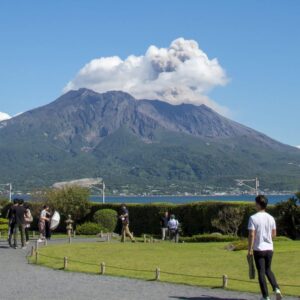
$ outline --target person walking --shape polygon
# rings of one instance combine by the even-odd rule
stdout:
[[[29,204],[27,203],[24,205],[25,209],[25,237],[26,245],[30,244],[29,243],[29,232],[30,224],[32,223],[33,219],[30,209]]]
[[[49,210],[49,206],[45,205],[44,204],[43,209],[40,214],[39,220],[39,224],[38,224],[40,236],[38,240],[38,242],[43,242],[45,239],[46,231],[45,233],[46,227],[46,221],[49,221],[49,218],[47,217],[47,213]]]
[[[164,214],[164,216],[162,216],[160,221],[161,227],[162,240],[165,240],[167,235],[168,235],[168,230],[169,214],[167,210]]]
[[[120,218],[122,222],[122,229],[121,238],[121,242],[125,242],[126,236],[127,236],[132,240],[130,241],[135,242],[135,240],[129,229],[129,213],[128,209],[127,209],[125,204],[122,204],[121,209]]]
[[[20,232],[21,237],[21,241],[22,249],[26,249],[25,242],[25,217],[24,219],[25,213],[24,201],[23,199],[19,199],[18,201],[18,205],[13,207],[12,213],[13,213],[15,219],[14,232],[14,244],[13,246],[16,250],[17,248],[17,241],[18,233]]]
[[[174,214],[173,214],[170,216],[170,220],[168,222],[168,229],[170,234],[170,238],[171,240],[175,239],[175,243],[178,243],[179,239],[179,223],[177,219],[176,219]]]
[[[251,216],[249,220],[248,227],[249,232],[248,243],[248,257],[254,256],[254,259],[258,274],[259,283],[262,295],[262,300],[270,300],[266,279],[265,277],[266,275],[274,291],[276,296],[276,300],[281,300],[282,298],[281,292],[277,282],[274,274],[271,269],[272,260],[273,254],[273,239],[276,235],[276,224],[274,218],[269,214],[266,211],[268,200],[264,195],[258,195],[255,200],[257,213]]]
[[[13,202],[13,204],[9,209],[7,213],[8,223],[8,243],[10,247],[13,247],[12,242],[13,235],[14,231],[15,221],[15,217],[13,213],[13,211],[14,207],[18,206],[18,199],[14,199]]]

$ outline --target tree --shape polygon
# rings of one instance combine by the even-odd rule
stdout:
[[[88,189],[76,186],[68,186],[70,187],[65,187],[61,189],[52,189],[46,192],[46,202],[53,210],[57,210],[64,219],[70,214],[73,220],[77,222],[83,218],[88,214],[90,210],[89,193]]]
[[[222,233],[237,236],[239,228],[242,223],[244,216],[244,208],[240,207],[226,207],[224,208],[218,212],[218,217],[213,219],[212,222],[212,226],[220,230]]]
[[[276,204],[276,206],[278,213],[279,214],[277,219],[279,231],[285,235],[286,235],[293,239],[297,239],[300,235],[300,206],[296,203],[300,201],[300,193],[296,193],[296,196],[289,199]]]

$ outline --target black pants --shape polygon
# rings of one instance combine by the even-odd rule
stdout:
[[[27,243],[29,240],[29,228],[27,227],[25,227],[25,239]]]
[[[272,258],[273,256],[273,251],[254,251],[254,257],[256,266],[258,273],[258,277],[261,291],[264,298],[268,297],[269,296],[267,284],[265,276],[267,276],[268,279],[273,289],[274,292],[277,287],[279,289],[276,279],[271,269]]]

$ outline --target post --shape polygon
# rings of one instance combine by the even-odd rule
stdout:
[[[77,237],[76,236],[76,231],[74,229],[73,234],[73,238]]]
[[[35,256],[35,262],[37,265],[38,261],[38,251],[36,251]]]
[[[228,285],[228,276],[227,275],[223,275],[223,287],[222,285],[223,289],[226,289]]]
[[[44,246],[47,246],[47,239],[45,237],[44,242]]]
[[[144,243],[146,243],[146,234],[144,234],[143,237]]]
[[[32,246],[31,249],[31,257],[35,256],[34,255],[34,246]]]
[[[35,235],[35,231],[32,231],[32,236],[34,239]]]
[[[110,242],[110,236],[108,232],[107,235],[107,242]]]
[[[12,199],[12,185],[13,184],[9,183],[9,200],[11,203]]]
[[[105,265],[104,261],[103,263],[102,261],[100,268],[100,274],[103,275],[104,275],[106,270]]]
[[[64,270],[66,270],[68,266],[68,257],[64,257]]]
[[[36,245],[35,248],[37,252],[39,248],[39,243],[37,239],[36,241]]]
[[[105,184],[103,180],[102,185],[102,202],[104,205],[105,201]]]
[[[0,240],[2,238],[2,234],[0,230]]]
[[[151,235],[150,239],[150,243],[153,243],[153,237]]]
[[[103,231],[101,229],[100,234],[100,238],[103,238]]]
[[[160,269],[158,266],[155,271],[155,280],[158,280],[156,281],[160,280]]]
[[[71,244],[71,239],[72,239],[70,235],[68,238],[68,243]]]

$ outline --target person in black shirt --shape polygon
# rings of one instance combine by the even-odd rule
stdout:
[[[122,234],[121,242],[125,242],[126,236],[126,234],[130,238],[132,242],[136,242],[135,241],[129,229],[129,214],[128,209],[127,209],[125,204],[122,204],[121,209],[120,218],[122,222]]]
[[[12,212],[14,216],[15,220],[14,233],[14,247],[16,250],[17,246],[17,237],[20,230],[21,236],[21,240],[22,248],[24,249],[26,248],[25,243],[25,220],[24,215],[25,217],[26,210],[24,206],[24,201],[23,199],[19,199],[19,205],[14,207],[13,208]]]
[[[18,199],[14,199],[13,202],[13,204],[9,209],[7,213],[7,217],[9,221],[8,220],[9,225],[8,236],[8,242],[10,247],[12,247],[12,239],[14,231],[15,223],[15,218],[13,212],[14,207],[18,206]]]
[[[165,240],[167,235],[168,235],[168,229],[169,215],[168,211],[166,211],[160,221],[161,227],[162,236],[162,240]]]

